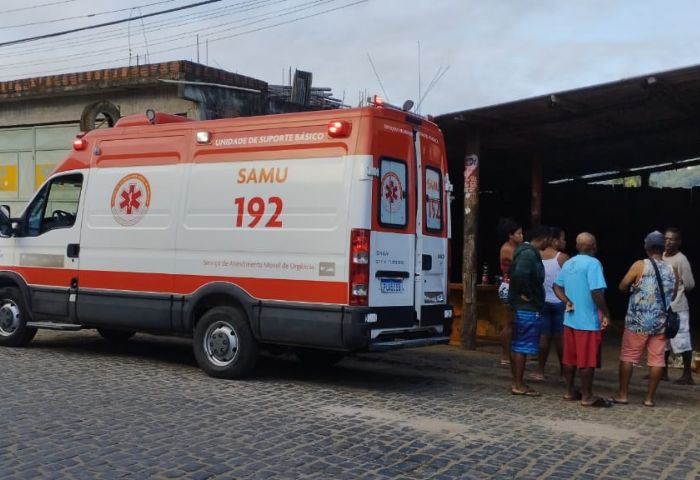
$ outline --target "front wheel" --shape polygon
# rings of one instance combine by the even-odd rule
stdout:
[[[257,362],[259,351],[258,344],[252,333],[246,315],[238,309],[226,306],[220,306],[211,309],[204,314],[195,327],[193,345],[194,355],[199,365],[208,375],[218,378],[239,378],[251,372]]]
[[[0,345],[14,347],[23,347],[30,343],[36,334],[37,329],[27,327],[27,312],[21,292],[16,287],[5,287],[0,289]]]

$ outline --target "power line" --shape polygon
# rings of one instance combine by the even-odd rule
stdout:
[[[2,29],[7,29],[39,25],[51,23],[54,23],[84,18],[91,18],[114,13],[118,13],[131,10],[135,8],[143,8],[166,3],[171,3],[177,0],[161,0],[161,1],[133,7],[87,14],[42,21],[11,25],[2,27]],[[76,0],[67,0],[71,2]]]
[[[251,16],[234,21],[229,21],[215,25],[206,26],[206,33],[209,35],[226,32],[231,30],[233,25],[240,24],[237,28],[241,28],[259,24],[272,19],[290,15],[303,11],[312,9],[330,3],[338,2],[340,0],[314,0],[312,1],[270,12]],[[66,59],[79,58],[101,57],[110,52],[121,49],[121,47],[111,47],[98,50],[92,49],[87,53],[74,53],[64,56],[54,56],[42,59],[36,59],[15,63],[10,63],[4,62],[4,67],[24,67],[28,65],[40,64],[44,65],[65,63]],[[170,35],[153,39],[147,44],[143,44],[135,45],[134,48],[142,46],[151,47],[168,43],[174,39],[180,39],[189,35],[194,35],[203,30],[202,28],[184,32],[180,32]],[[271,4],[280,3],[288,0],[276,0]]]
[[[289,15],[303,10],[307,10],[326,3],[340,1],[338,0],[315,0],[295,6],[278,9],[273,13],[268,12],[214,25],[210,25],[192,30],[154,38],[149,43],[149,47],[166,43],[171,39],[180,39],[188,35],[194,35],[206,29],[206,34],[219,33],[223,30],[216,30],[224,26],[223,31],[230,30],[233,25],[242,23],[243,27],[262,22],[281,15]],[[7,60],[3,62],[3,67],[21,67],[36,64],[43,65],[57,63],[64,63],[66,59],[79,58],[87,58],[102,55],[109,52],[122,49],[122,47],[110,47],[97,50],[93,48],[84,54],[80,52],[73,52],[69,55],[57,56],[54,52],[53,56],[42,58],[33,58],[29,61],[25,60],[20,62],[11,63]],[[218,15],[217,18],[223,18],[244,12],[286,2],[290,0],[255,0],[236,4],[238,10],[224,15]],[[91,36],[88,41],[81,41],[73,46],[87,45],[94,46],[94,37]],[[20,55],[12,54],[8,57],[20,56],[26,58],[27,54],[20,51]],[[145,45],[145,43],[134,45],[134,49]],[[122,32],[117,37],[124,37],[128,35]],[[43,47],[35,51],[46,51]],[[244,23],[251,20],[256,20],[248,23]],[[101,40],[106,39],[102,35]]]
[[[191,13],[174,18],[146,22],[144,27],[155,30],[171,26],[177,27],[211,17],[224,18],[232,13],[223,13],[232,10],[239,11],[248,11],[271,2],[275,3],[286,2],[290,0],[245,0],[229,6],[207,10],[196,13]],[[56,39],[51,39],[50,47],[53,52],[58,48],[76,47],[88,44],[93,46],[95,42],[94,33],[86,33],[81,35],[77,35],[72,38]],[[0,53],[0,58],[23,56],[37,52],[46,52],[49,39],[33,41],[32,46],[16,47],[4,53]],[[100,42],[108,40],[128,37],[128,34],[121,28],[117,27],[100,32]],[[241,10],[241,6],[246,8]]]
[[[76,32],[100,28],[107,26],[128,22],[134,20],[156,16],[192,8],[222,1],[223,0],[206,0],[200,2],[170,9],[125,19],[118,20],[80,28],[62,31],[33,37],[29,37],[12,41],[0,43],[0,47],[8,46],[23,43],[70,34]]]
[[[14,13],[16,12],[29,10],[43,7],[68,3],[74,2],[76,0],[59,0],[61,1],[56,1],[48,3],[31,6],[22,7],[3,11],[0,11],[0,14]]]
[[[237,37],[297,22],[354,6],[370,1],[368,0],[358,0],[353,2],[333,8],[314,13],[269,25],[264,26],[230,35],[221,36],[213,39],[208,39],[213,42]],[[107,63],[123,62],[128,61],[128,57],[114,58],[86,64],[76,65],[71,69],[78,69],[103,65]],[[166,53],[195,46],[194,42],[189,44],[157,51],[150,54],[152,55]],[[28,75],[56,74],[54,70],[34,72]]]

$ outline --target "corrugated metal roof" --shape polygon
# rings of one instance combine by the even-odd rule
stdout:
[[[487,161],[519,157],[526,160],[536,153],[545,161],[545,179],[567,176],[578,176],[593,172],[611,170],[624,170],[631,167],[685,159],[700,154],[700,65],[686,68],[650,74],[608,83],[490,106],[444,114],[435,119],[445,134],[448,146],[457,149],[465,137],[476,131],[480,132],[482,160]]]

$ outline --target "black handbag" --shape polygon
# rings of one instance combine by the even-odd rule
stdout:
[[[655,271],[657,283],[661,292],[661,296],[663,308],[666,315],[665,324],[665,329],[664,334],[667,339],[673,339],[677,334],[680,327],[680,318],[678,313],[672,311],[671,307],[667,307],[665,297],[662,281],[658,267],[653,259],[650,260]]]

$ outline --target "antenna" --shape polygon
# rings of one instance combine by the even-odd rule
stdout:
[[[381,78],[376,69],[373,61],[368,51],[367,53],[368,59],[372,68],[373,71],[377,79],[386,101],[390,103],[388,95],[383,85]]]
[[[148,63],[149,52],[148,51],[148,42],[146,34],[146,30],[145,25],[143,19],[143,15],[140,7],[135,7],[130,10],[129,16],[129,20],[127,23],[128,47],[129,55],[129,66],[131,66],[132,53],[131,42],[131,31],[130,33],[131,18],[134,13],[138,12],[138,14],[141,18],[142,29],[144,40],[144,46],[146,50],[146,54],[144,57],[145,63]],[[138,64],[138,58],[137,60],[137,66]]]
[[[422,98],[419,98],[419,100],[417,108],[421,108],[420,107],[422,103],[434,87],[440,80],[449,69],[450,67],[449,65],[443,69],[441,65],[435,75],[429,84]]]
[[[418,53],[418,98],[420,99],[422,95],[422,90],[421,92],[422,87],[421,82],[421,51],[420,42],[418,39],[417,43]],[[420,113],[420,102],[416,108],[417,113]]]

